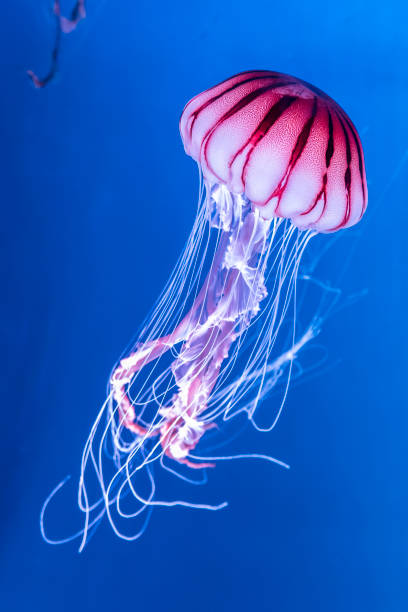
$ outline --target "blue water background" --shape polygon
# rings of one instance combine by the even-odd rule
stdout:
[[[1,535],[0,608],[6,612],[141,610],[175,612],[246,611],[403,612],[408,609],[407,370],[406,280],[408,203],[407,50],[407,10],[404,2],[281,2],[267,1],[145,2],[88,0],[86,20],[64,40],[59,77],[41,92],[32,87],[24,70],[47,71],[55,31],[50,1],[4,3],[1,22],[1,118],[2,284],[1,325],[2,349]],[[180,112],[190,97],[234,73],[256,67],[292,73],[327,91],[348,111],[363,137],[369,185],[369,209],[350,243],[347,238],[324,260],[324,280],[338,276],[351,243],[357,242],[341,286],[345,295],[367,289],[367,295],[328,320],[319,341],[327,348],[329,369],[293,388],[277,430],[263,438],[248,432],[239,441],[243,450],[263,449],[291,463],[290,472],[253,461],[219,465],[211,477],[209,501],[229,500],[230,508],[216,514],[176,509],[155,512],[145,536],[135,544],[118,541],[104,521],[81,556],[74,544],[54,548],[42,542],[38,524],[40,506],[53,486],[68,473],[77,478],[83,442],[104,395],[108,374],[161,290],[185,242],[195,214],[198,180],[194,164],[184,153],[177,129]],[[75,525],[75,491],[71,488],[51,525],[56,534]],[[65,13],[73,3],[63,2]]]

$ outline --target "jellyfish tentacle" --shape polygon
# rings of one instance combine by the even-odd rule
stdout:
[[[189,257],[196,259],[189,267],[191,276],[186,277],[184,258],[169,282],[169,292],[164,293],[154,314],[153,324],[144,328],[142,340],[133,352],[120,361],[110,378],[111,391],[108,403],[108,422],[102,432],[97,455],[91,450],[99,422],[93,428],[83,456],[82,483],[87,463],[94,467],[108,518],[115,532],[125,539],[135,539],[144,531],[151,507],[182,505],[187,507],[217,510],[226,505],[197,504],[187,501],[166,501],[157,499],[150,464],[165,457],[188,469],[196,471],[214,467],[218,460],[236,457],[201,456],[195,449],[204,435],[238,411],[232,408],[239,402],[252,423],[256,404],[278,380],[286,363],[290,364],[296,356],[289,352],[268,367],[261,366],[267,362],[289,303],[296,277],[299,260],[308,237],[306,232],[300,240],[298,230],[282,219],[266,220],[245,196],[234,195],[221,185],[206,185],[208,195],[199,214],[202,222],[219,231],[214,237],[216,244],[209,261],[200,261],[197,245],[204,235],[200,226],[191,238]],[[113,511],[121,518],[141,516],[147,510],[147,518],[136,535],[127,537],[117,526]],[[102,452],[109,430],[113,444],[113,457],[117,472],[109,480],[104,472]],[[232,383],[230,375],[243,348],[250,348],[248,361],[238,378]],[[99,507],[89,501],[84,487],[81,491],[81,508],[87,517]],[[122,505],[128,492],[139,506],[129,514]],[[260,387],[249,403],[247,392],[259,382]],[[246,335],[254,323],[259,333],[247,341]],[[274,281],[266,292],[267,264]],[[187,299],[182,301],[180,285],[189,291]],[[144,470],[150,479],[148,490],[143,482]],[[168,310],[169,296],[179,301]],[[303,343],[292,344],[292,351],[296,353]],[[261,313],[260,302],[265,299],[266,304]],[[258,313],[265,318],[257,324]],[[168,361],[162,361],[167,352]],[[189,481],[182,473],[179,477]]]

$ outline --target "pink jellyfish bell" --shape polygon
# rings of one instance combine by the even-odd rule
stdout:
[[[319,331],[315,318],[300,334],[296,327],[296,282],[302,255],[310,239],[319,232],[333,232],[359,222],[366,208],[367,194],[363,155],[357,131],[344,111],[322,91],[296,78],[270,71],[248,71],[233,77],[193,98],[185,107],[180,120],[180,130],[186,153],[196,160],[203,177],[196,220],[181,257],[152,313],[140,333],[137,343],[112,372],[108,397],[92,428],[83,452],[79,490],[79,507],[85,514],[85,528],[80,532],[83,548],[90,528],[106,513],[115,532],[124,539],[135,539],[144,532],[145,522],[131,535],[119,524],[129,517],[139,517],[151,507],[182,505],[192,508],[218,509],[224,506],[176,500],[160,499],[151,468],[156,462],[171,475],[191,483],[193,470],[202,470],[229,456],[204,456],[203,445],[210,434],[222,434],[222,423],[243,412],[259,431],[271,430],[283,406],[295,356]],[[257,411],[261,400],[279,384],[285,391],[277,406],[270,402],[270,420],[260,426]],[[99,497],[92,501],[88,484],[89,470],[96,476]],[[106,469],[103,451],[109,435],[114,469]],[[235,455],[258,457],[278,461],[266,455]],[[129,498],[136,504],[130,512]]]
[[[195,97],[186,105],[180,121],[180,129],[186,152],[200,164],[207,185],[223,185],[233,194],[244,194],[265,220],[275,217],[290,218],[293,224],[302,229],[312,229],[319,232],[332,232],[355,224],[360,220],[366,208],[367,192],[362,148],[357,131],[344,111],[322,91],[294,77],[271,71],[249,71],[237,75]]]

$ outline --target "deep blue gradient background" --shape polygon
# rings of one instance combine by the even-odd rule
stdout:
[[[120,610],[188,611],[259,611],[402,612],[408,609],[407,446],[407,338],[406,311],[408,126],[406,122],[408,41],[406,34],[407,12],[404,2],[280,2],[253,0],[159,3],[104,0],[88,0],[88,18],[64,41],[59,78],[43,91],[34,90],[24,73],[28,67],[45,74],[55,33],[50,1],[26,2],[4,3],[0,28],[2,94],[1,98],[2,288],[1,321],[2,353],[1,534],[0,609],[9,612],[30,609],[59,612]],[[41,540],[38,523],[40,506],[51,489],[67,473],[77,476],[82,445],[103,397],[109,371],[161,290],[192,226],[197,197],[197,175],[194,164],[185,156],[178,133],[178,117],[188,98],[234,73],[251,68],[270,68],[294,74],[327,91],[347,110],[360,131],[365,149],[369,184],[369,209],[356,234],[357,246],[342,286],[345,293],[367,289],[368,295],[329,320],[319,341],[327,347],[332,368],[292,389],[278,428],[266,438],[245,433],[241,447],[266,450],[292,464],[290,472],[257,462],[220,464],[211,476],[211,499],[229,499],[230,508],[217,514],[175,509],[155,512],[145,537],[133,545],[117,540],[104,522],[81,556],[73,545],[50,547]],[[341,247],[328,254],[324,276],[333,279],[342,267]],[[58,526],[69,525],[75,508],[75,491],[69,488]]]

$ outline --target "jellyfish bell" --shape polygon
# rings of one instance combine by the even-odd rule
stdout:
[[[180,130],[186,153],[198,163],[203,180],[195,223],[179,262],[132,349],[120,360],[110,376],[108,396],[91,429],[83,453],[79,486],[79,507],[85,515],[85,528],[79,532],[84,546],[90,529],[106,514],[116,534],[125,539],[137,539],[146,525],[130,536],[117,526],[121,519],[139,516],[154,506],[184,506],[214,510],[225,506],[177,500],[164,500],[158,497],[151,467],[158,462],[163,470],[190,482],[183,469],[192,473],[214,467],[219,460],[248,456],[280,462],[266,455],[209,456],[199,451],[201,442],[213,431],[222,431],[224,422],[243,412],[260,432],[274,428],[283,406],[295,358],[319,331],[315,318],[300,332],[296,326],[296,288],[300,261],[308,243],[318,233],[333,232],[357,223],[365,211],[367,199],[363,153],[357,131],[341,107],[320,90],[294,77],[267,71],[252,71],[239,74],[194,97],[185,107],[180,120]],[[269,424],[259,425],[256,411],[262,400],[280,383],[284,372],[286,377],[282,401],[272,410]],[[92,501],[88,485],[90,471],[96,478],[99,497]],[[110,440],[111,473],[105,467],[103,450]],[[131,513],[123,511],[123,499],[131,497],[137,508]],[[291,331],[280,340],[287,321]],[[140,482],[147,473],[147,487]]]
[[[354,225],[361,219],[367,205],[367,191],[362,146],[356,129],[341,107],[323,92],[311,85],[294,77],[271,71],[251,71],[241,73],[198,95],[186,105],[180,120],[180,130],[186,153],[198,162],[208,184],[223,184],[231,193],[244,194],[258,208],[263,218],[282,217],[291,219],[292,223],[302,229],[312,229],[319,232],[331,232]]]

